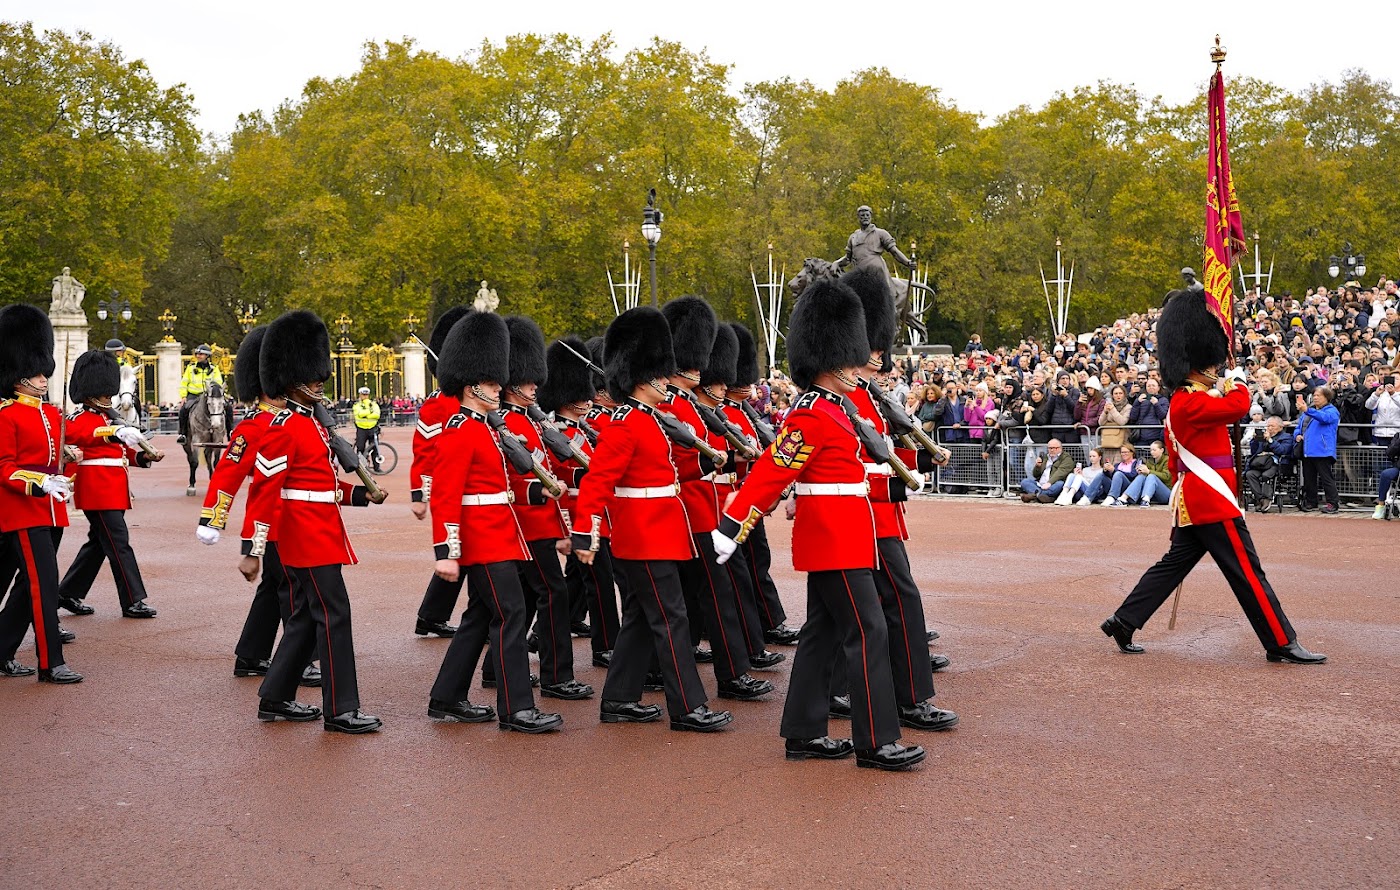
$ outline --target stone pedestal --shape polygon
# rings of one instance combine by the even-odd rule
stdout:
[[[89,349],[89,323],[84,313],[80,310],[76,312],[51,313],[50,318],[54,330],[55,352],[55,371],[51,378],[49,389],[49,401],[62,407],[65,413],[76,406],[68,399],[67,387],[73,367],[78,357]]]
[[[156,402],[161,405],[177,405],[182,401],[179,392],[179,388],[183,370],[182,365],[182,344],[176,341],[163,341],[155,344],[154,351],[157,357],[157,375]]]
[[[422,398],[428,394],[428,375],[426,357],[426,348],[418,342],[410,341],[400,346],[399,351],[403,361],[403,376],[404,392],[407,397]]]

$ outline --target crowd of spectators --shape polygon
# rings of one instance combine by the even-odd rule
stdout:
[[[1010,443],[1029,445],[1023,478],[1007,480],[1028,501],[1113,505],[1166,503],[1169,473],[1161,446],[1171,393],[1163,392],[1154,359],[1154,325],[1159,309],[1131,315],[1082,335],[1067,333],[1048,340],[1027,337],[1014,346],[987,347],[975,334],[957,354],[895,357],[893,372],[878,379],[940,443],[957,446],[956,453],[975,453],[990,466]],[[1334,513],[1339,503],[1333,471],[1339,445],[1390,445],[1400,432],[1400,394],[1397,340],[1400,333],[1396,282],[1383,278],[1373,287],[1312,288],[1300,297],[1251,293],[1237,300],[1240,363],[1249,375],[1252,406],[1246,429],[1250,506],[1262,511],[1277,507],[1276,483],[1302,468],[1300,507]],[[790,380],[777,373],[758,386],[754,405],[778,425],[798,393]],[[1063,457],[1065,445],[1088,446],[1088,464]],[[1384,502],[1388,491],[1378,490],[1378,505]]]

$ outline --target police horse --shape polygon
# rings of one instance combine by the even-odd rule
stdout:
[[[189,435],[184,447],[189,465],[189,482],[186,493],[190,497],[196,495],[196,474],[202,453],[210,478],[214,467],[228,443],[228,436],[231,423],[231,406],[221,385],[211,383],[195,401],[189,413]]]

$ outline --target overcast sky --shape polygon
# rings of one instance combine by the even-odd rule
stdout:
[[[1362,67],[1375,77],[1400,82],[1400,4],[1392,0],[1359,0],[1338,4],[1269,3],[1216,0],[1210,3],[1044,2],[793,3],[723,0],[692,2],[589,0],[472,0],[462,3],[387,0],[192,2],[145,0],[0,0],[0,19],[33,22],[38,29],[86,30],[121,47],[126,57],[144,59],[161,84],[185,83],[194,95],[202,130],[222,134],[231,130],[240,112],[270,109],[299,94],[308,78],[346,76],[357,70],[364,41],[407,38],[453,59],[512,34],[565,32],[588,40],[610,31],[620,55],[660,35],[731,66],[732,86],[787,76],[829,88],[855,70],[883,65],[897,76],[938,88],[959,107],[993,116],[1022,104],[1038,106],[1058,91],[1108,78],[1175,102],[1189,98],[1209,77],[1208,48],[1218,31],[1229,52],[1226,74],[1256,76],[1296,90],[1322,80],[1337,81],[1346,68]]]

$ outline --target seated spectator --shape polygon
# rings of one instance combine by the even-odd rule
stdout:
[[[1139,461],[1132,445],[1126,444],[1119,448],[1119,460],[1111,469],[1112,476],[1110,481],[1109,496],[1103,503],[1107,506],[1118,506],[1121,500],[1126,503],[1125,491],[1138,476]]]
[[[1313,391],[1310,406],[1302,395],[1297,395],[1296,406],[1302,417],[1301,428],[1295,440],[1303,445],[1302,482],[1299,497],[1299,509],[1306,512],[1317,508],[1317,491],[1320,482],[1323,494],[1322,512],[1330,515],[1339,512],[1339,500],[1333,469],[1337,452],[1337,435],[1340,413],[1332,403],[1334,395],[1330,387],[1322,386]]]
[[[1135,444],[1140,446],[1162,441],[1164,433],[1162,425],[1167,415],[1169,407],[1169,397],[1160,393],[1160,383],[1155,377],[1149,377],[1144,384],[1144,390],[1134,403],[1129,419],[1130,426],[1137,427],[1132,430],[1131,439]]]
[[[1149,459],[1140,462],[1137,468],[1137,476],[1127,488],[1120,503],[1137,503],[1145,507],[1154,504],[1166,504],[1170,498],[1172,476],[1169,469],[1164,445],[1160,439],[1151,443]]]
[[[1274,505],[1276,482],[1281,476],[1286,477],[1293,469],[1293,438],[1288,434],[1280,417],[1276,415],[1267,419],[1264,432],[1254,438],[1250,444],[1250,456],[1245,472],[1245,481],[1257,513],[1267,513]]]
[[[1057,505],[1078,504],[1082,506],[1088,506],[1107,493],[1109,480],[1102,463],[1101,452],[1097,449],[1090,449],[1088,456],[1088,464],[1083,466],[1077,464],[1064,490],[1056,501]]]
[[[1052,503],[1060,494],[1073,470],[1073,461],[1069,454],[1063,451],[1062,443],[1057,439],[1049,439],[1045,454],[1038,459],[1032,470],[1031,475],[1021,480],[1022,498],[1023,502]]]
[[[1400,476],[1400,434],[1392,437],[1387,447],[1386,458],[1389,465],[1380,472],[1378,479],[1378,491],[1377,504],[1373,512],[1372,519],[1381,520],[1385,518],[1385,503],[1392,487]]]

